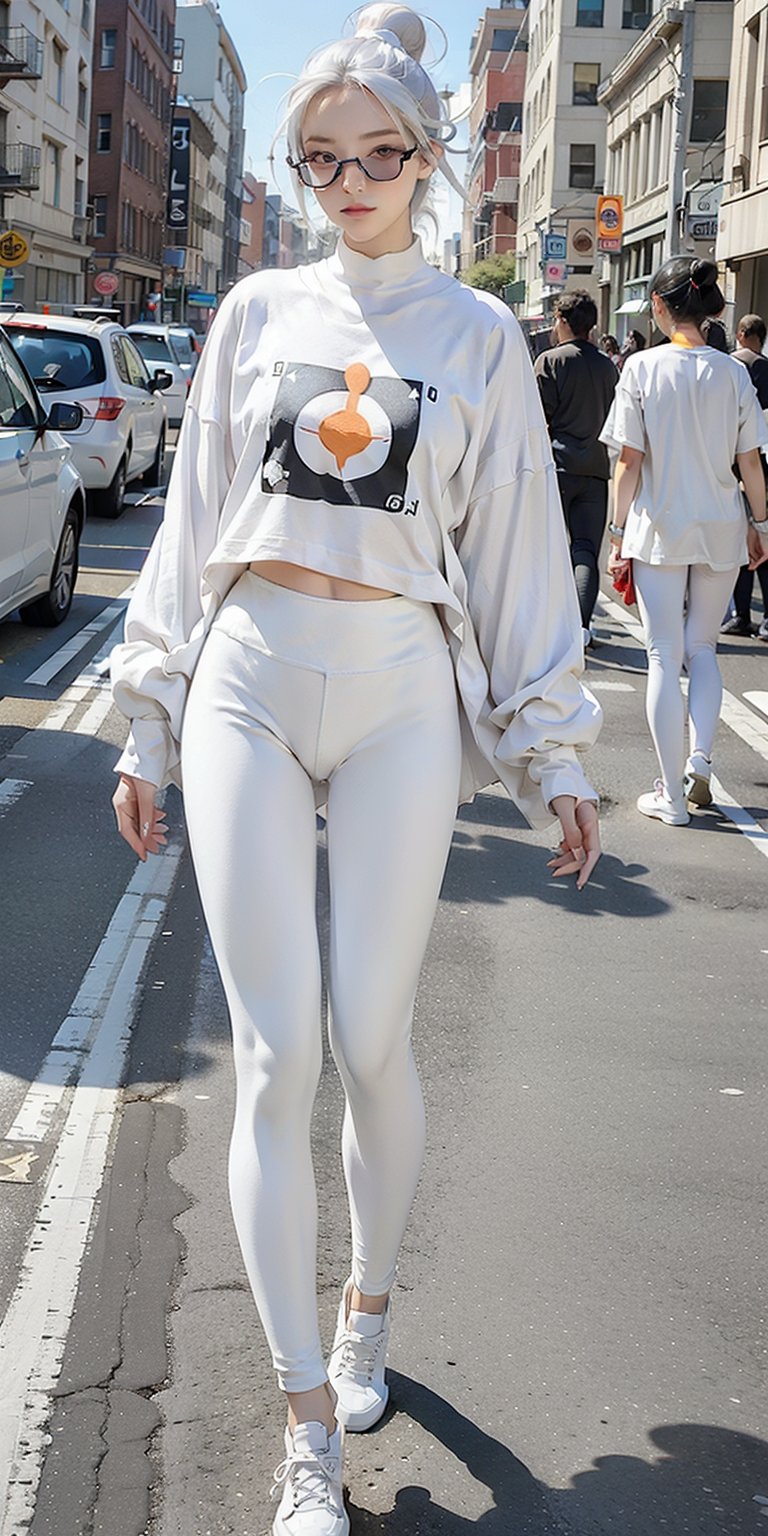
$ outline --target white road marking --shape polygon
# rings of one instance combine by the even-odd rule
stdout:
[[[0,818],[4,815],[11,806],[18,802],[27,789],[32,788],[32,782],[10,778],[0,780]]]
[[[755,708],[768,717],[768,692],[757,690],[752,691],[745,691],[743,697]]]
[[[0,1328],[0,1379],[4,1385],[0,1410],[0,1536],[17,1536],[29,1527],[34,1511],[47,1436],[51,1394],[60,1372],[96,1200],[101,1189],[120,1098],[120,1085],[145,963],[151,943],[163,919],[181,854],[181,845],[170,845],[162,855],[139,865],[115,913],[69,1014],[55,1038],[67,1054],[80,1053],[81,1071],[66,1121],[46,1177],[42,1202],[22,1262],[20,1278]]]
[[[586,685],[591,692],[614,691],[633,692],[636,691],[634,684],[623,682],[600,679],[593,679],[588,672],[585,679]]]
[[[94,637],[106,629],[114,627],[124,613],[126,599],[132,589],[133,583],[130,589],[120,594],[118,600],[108,606],[66,642],[32,673],[24,680],[28,685],[45,686],[78,655]]]
[[[92,690],[96,689],[100,692],[73,731],[78,734],[95,734],[111,708],[111,695],[108,671],[108,659],[115,642],[115,636],[111,633],[83,670],[68,687],[40,723],[38,728],[47,731],[64,729],[78,707]]]
[[[731,797],[713,773],[710,781],[714,802],[727,818],[733,822],[738,828],[762,854],[768,858],[768,830],[759,824],[741,804]]]

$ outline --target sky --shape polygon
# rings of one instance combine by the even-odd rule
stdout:
[[[240,55],[248,81],[245,112],[246,140],[246,168],[291,201],[292,194],[287,170],[275,187],[270,176],[267,160],[271,138],[279,118],[280,99],[291,83],[288,77],[297,75],[307,55],[315,48],[346,33],[345,22],[350,13],[345,4],[330,4],[323,0],[269,0],[257,10],[253,0],[220,0],[220,13]],[[445,58],[429,70],[438,89],[457,88],[468,76],[469,47],[474,29],[485,7],[474,0],[431,0],[421,14],[431,16],[446,31],[449,47]],[[423,62],[427,67],[444,46],[438,30],[427,27],[429,39]],[[457,157],[452,166],[461,180],[464,161]]]

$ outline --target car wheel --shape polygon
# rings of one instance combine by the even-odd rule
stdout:
[[[70,610],[79,567],[79,552],[80,520],[76,507],[72,504],[67,512],[53,567],[49,589],[40,597],[21,609],[21,619],[27,624],[52,628],[64,621]]]
[[[106,518],[115,519],[120,517],[124,510],[126,485],[127,460],[124,456],[120,461],[110,484],[107,489],[100,493],[96,502],[96,509],[99,515]]]
[[[146,486],[157,487],[163,485],[166,440],[165,427],[160,433],[154,458],[151,464],[142,476],[142,481]]]

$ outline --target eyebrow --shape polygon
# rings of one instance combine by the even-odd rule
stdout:
[[[363,140],[376,139],[383,139],[392,137],[396,137],[402,139],[402,135],[394,126],[390,129],[378,129],[358,136]],[[306,137],[305,143],[311,142],[313,143],[331,145],[335,142],[333,139],[316,134],[311,134]]]

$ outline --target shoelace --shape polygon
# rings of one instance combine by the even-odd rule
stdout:
[[[347,1329],[339,1343],[332,1352],[332,1356],[341,1352],[341,1370],[352,1378],[357,1385],[367,1386],[371,1383],[385,1339],[385,1328],[372,1337],[362,1335]]]
[[[292,1451],[275,1469],[273,1486],[270,1491],[270,1499],[279,1496],[286,1481],[291,1480],[294,1506],[297,1510],[307,1506],[338,1509],[338,1499],[335,1487],[339,1480],[339,1457],[328,1453]]]

